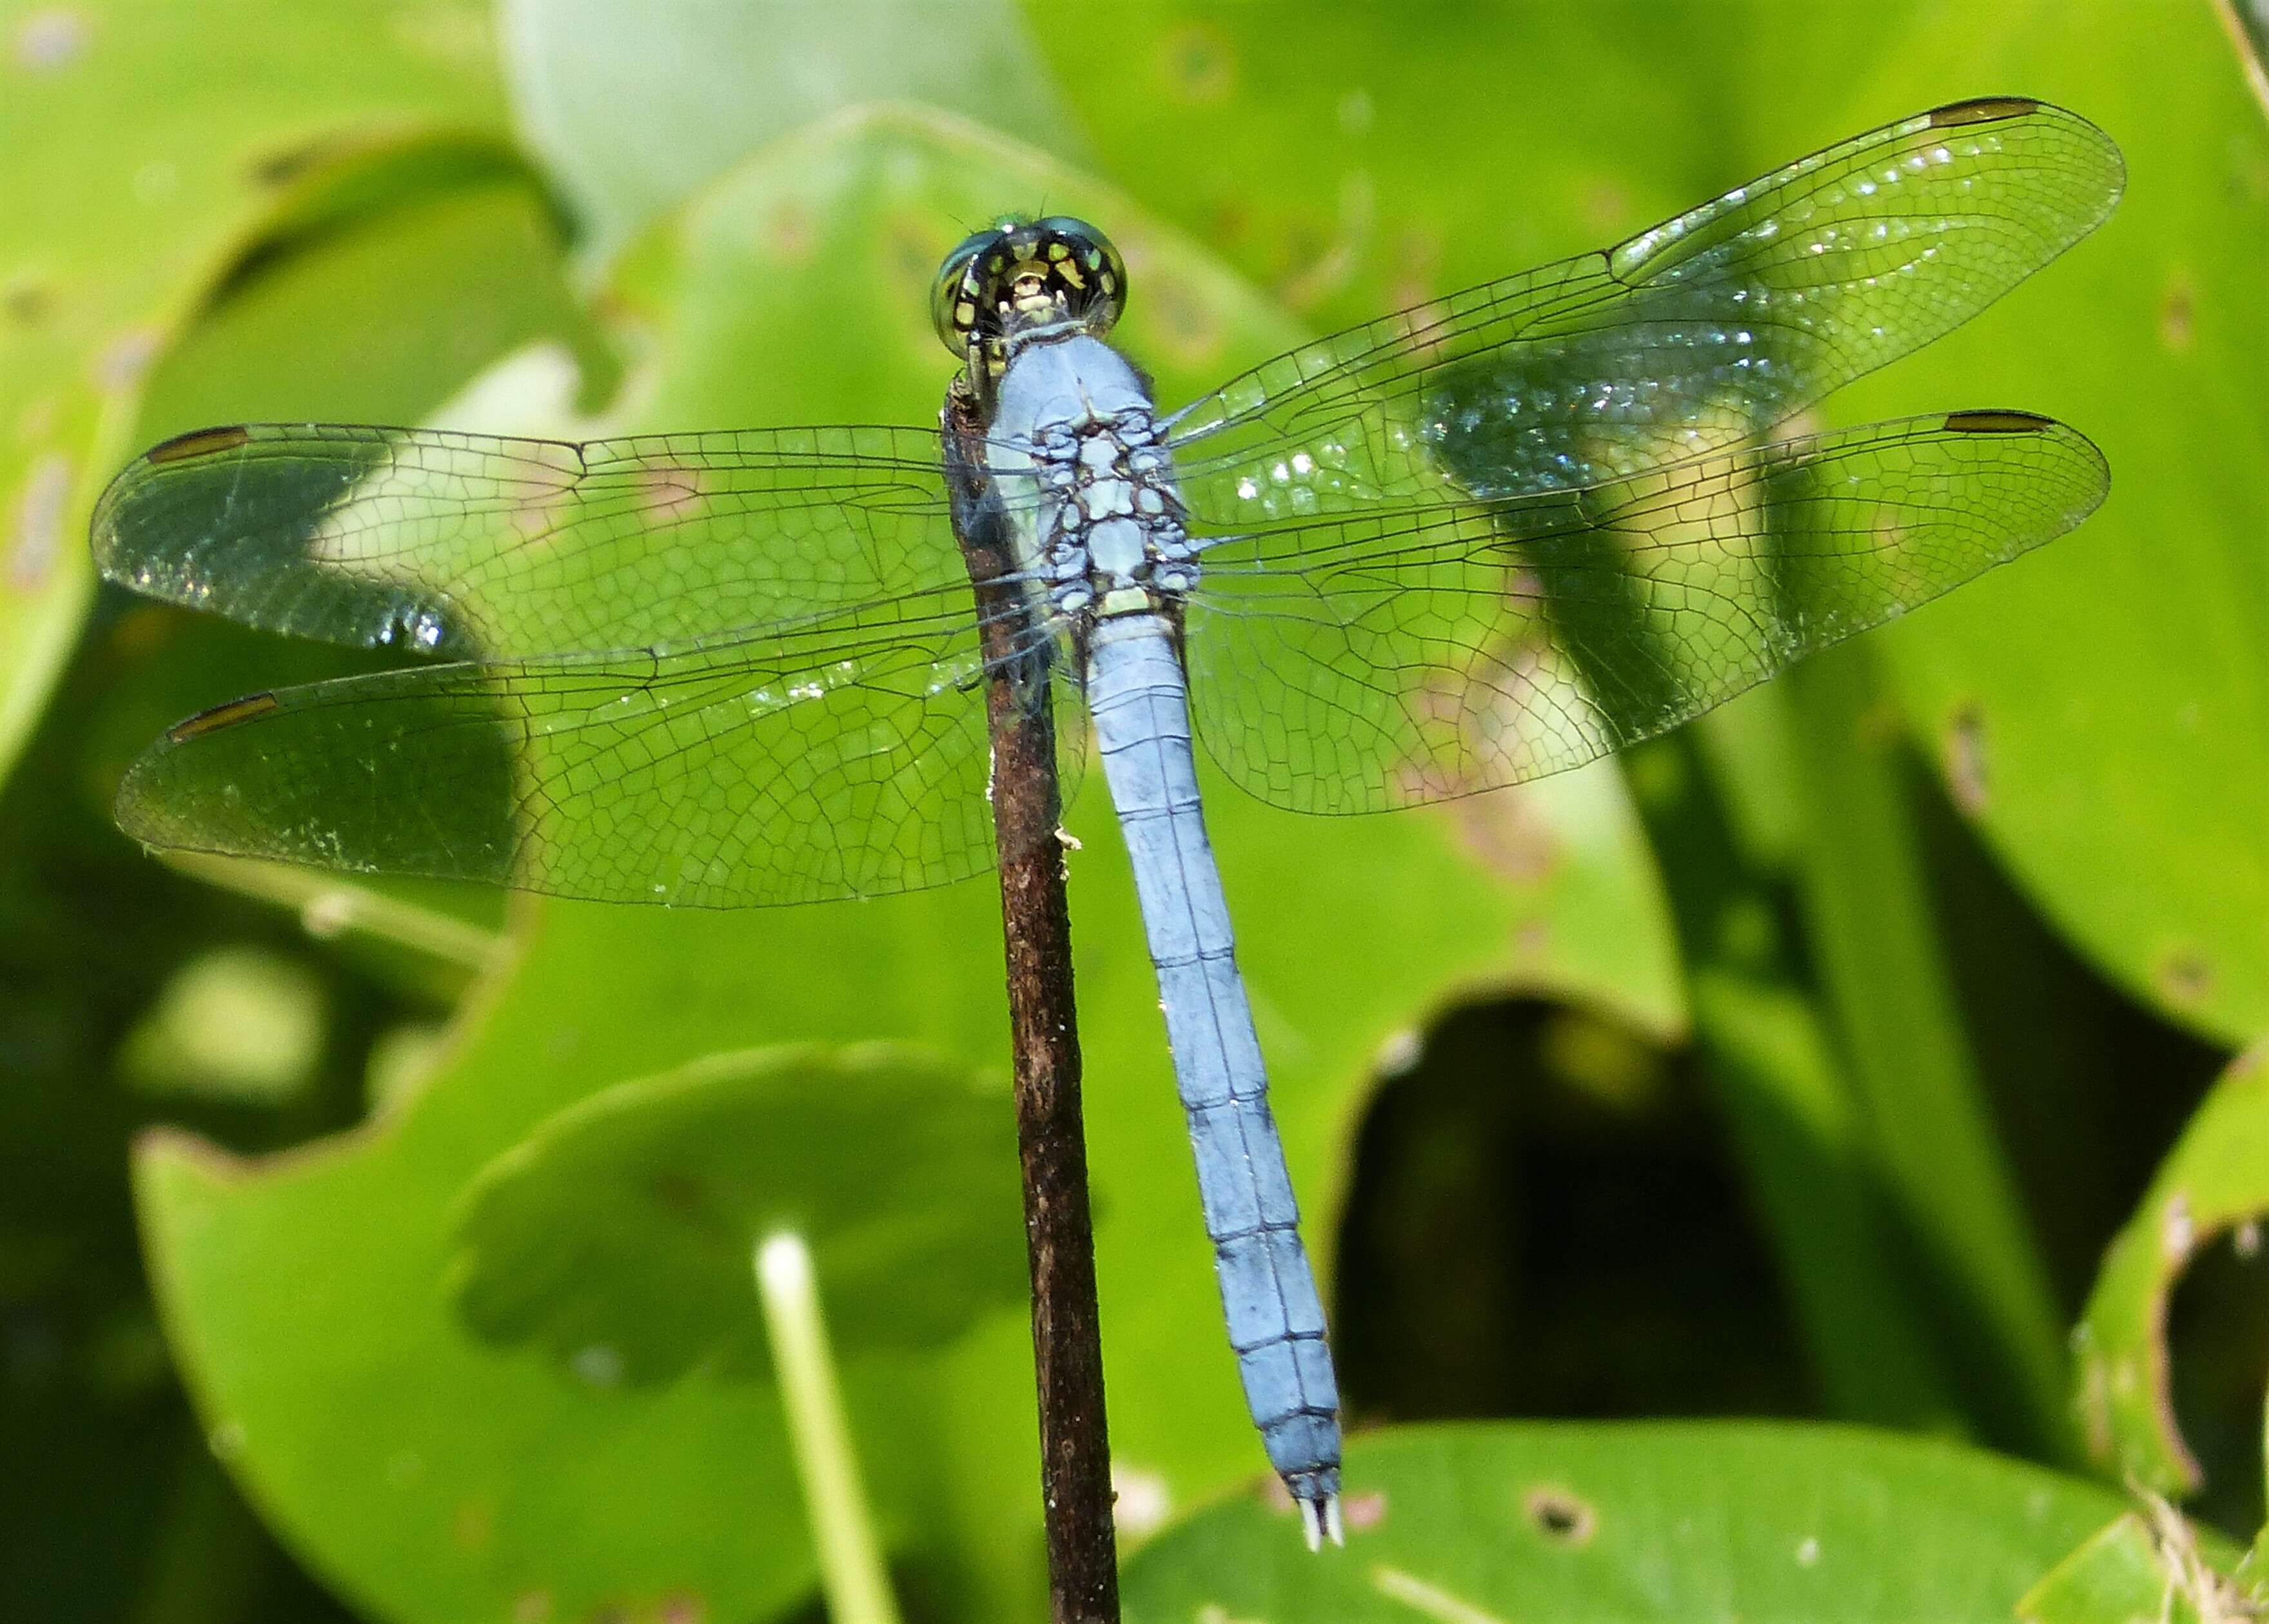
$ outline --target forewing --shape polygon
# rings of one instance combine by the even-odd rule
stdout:
[[[1679,725],[1809,653],[1891,617],[2073,528],[2103,499],[2109,472],[2097,449],[2072,428],[2021,412],[1973,412],[1908,420],[1697,459],[1581,489],[1489,503],[1343,519],[1218,543],[1207,552],[1186,628],[1194,717],[1199,736],[1232,779],[1266,801],[1302,812],[1355,813],[1446,798],[1556,772]]]
[[[422,430],[317,424],[254,424],[198,431],[158,446],[127,467],[100,501],[92,532],[103,575],[133,589],[278,632],[347,644],[488,660],[644,647],[824,618],[839,609],[921,594],[965,578],[945,508],[936,430],[854,426],[670,434],[576,444]]]
[[[673,651],[429,665],[256,695],[181,723],[132,766],[119,794],[119,822],[148,845],[280,860],[343,870],[473,879],[576,897],[706,906],[788,904],[924,889],[978,873],[994,860],[985,697],[976,626],[965,587],[897,604],[886,625],[858,614],[832,616],[789,633],[720,639]]]
[[[1237,531],[1315,515],[1573,489],[1737,444],[1967,320],[2101,223],[2119,197],[2125,166],[2110,137],[2075,114],[2028,100],[1998,99],[1955,104],[1866,133],[1800,160],[1608,249],[1476,287],[1325,338],[1262,365],[1174,416],[1178,465],[1194,530]]]

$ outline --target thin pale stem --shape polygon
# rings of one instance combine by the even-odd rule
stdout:
[[[836,1624],[898,1624],[899,1616],[871,1521],[819,1301],[810,1252],[802,1237],[783,1232],[763,1239],[754,1251],[756,1280],[782,1393],[790,1437],[814,1536],[829,1613]]]

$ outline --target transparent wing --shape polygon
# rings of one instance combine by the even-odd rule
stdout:
[[[1754,439],[1837,387],[1929,342],[1973,315],[2095,227],[2112,210],[2125,179],[2118,149],[2097,128],[2068,111],[2025,100],[1995,99],[1944,107],[1832,146],[1608,249],[1491,283],[1327,337],[1270,361],[1174,416],[1178,467],[1194,529],[1237,530],[1318,514],[1577,488]]]
[[[994,860],[985,697],[976,619],[965,588],[817,619],[789,632],[724,639],[678,649],[423,666],[255,695],[182,722],[134,764],[121,788],[117,816],[129,833],[153,845],[270,858],[336,869],[475,879],[576,897],[706,906],[787,904],[922,889],[968,876]],[[1084,733],[1060,725],[1061,750],[1075,757]],[[1079,695],[1058,675],[1058,703],[1075,708]]]
[[[1231,778],[1263,800],[1298,811],[1354,813],[1445,798],[1563,771],[1681,723],[1809,653],[1891,617],[2073,528],[2103,499],[2110,475],[2097,449],[2072,428],[2027,414],[1993,411],[1918,418],[1689,461],[1585,488],[1489,503],[1338,520],[1217,543],[1207,552],[1186,639],[1197,734]]]
[[[966,579],[947,515],[936,430],[855,426],[671,434],[577,444],[432,431],[321,424],[252,424],[196,431],[157,447],[127,467],[101,498],[92,525],[95,554],[104,576],[136,590],[285,634],[464,658],[500,659],[650,646],[825,616],[835,610],[921,594]]]

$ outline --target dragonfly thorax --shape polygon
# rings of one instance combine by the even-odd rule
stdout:
[[[1160,609],[1194,587],[1197,572],[1170,459],[1146,386],[1126,360],[1109,346],[1084,334],[1019,349],[1002,379],[991,428],[994,470],[1010,515],[1021,568],[1049,609],[1061,616],[1104,616]]]

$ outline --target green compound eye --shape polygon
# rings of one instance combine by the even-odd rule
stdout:
[[[1098,336],[1109,331],[1125,309],[1127,280],[1122,257],[1106,235],[1093,225],[1071,216],[1040,218],[1028,228],[1045,245],[1061,280],[1074,291],[1073,309],[1088,332]]]
[[[1026,221],[1011,217],[965,239],[945,257],[933,286],[933,325],[941,341],[957,356],[966,357],[972,341],[983,345],[997,368],[1011,329],[1068,321],[1098,336],[1109,331],[1125,307],[1126,281],[1123,262],[1109,239],[1090,224],[1068,216]]]
[[[970,234],[953,248],[942,263],[933,287],[932,309],[934,327],[942,342],[957,356],[965,355],[970,335],[976,329],[982,310],[982,290],[979,285],[979,262],[1007,238],[1008,229],[994,226]]]

